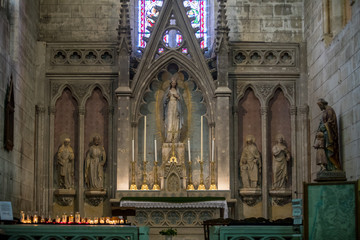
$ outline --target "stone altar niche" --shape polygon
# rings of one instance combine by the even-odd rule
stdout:
[[[173,193],[184,191],[186,190],[186,170],[184,162],[185,154],[185,143],[163,143],[162,148],[162,158],[163,166],[162,164],[163,174],[163,179],[161,185],[163,190],[167,192],[175,192]]]

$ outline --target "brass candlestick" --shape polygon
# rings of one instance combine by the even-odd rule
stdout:
[[[158,180],[157,167],[157,163],[159,162],[155,161],[154,164],[154,184],[152,190],[160,190],[160,186],[158,184]]]
[[[200,160],[200,172],[201,170],[200,175],[200,183],[197,190],[206,190],[204,183],[203,170],[203,162],[204,161]]]
[[[149,188],[147,184],[147,180],[146,177],[147,179],[146,167],[147,161],[144,161],[143,164],[143,169],[144,167],[143,172],[143,183],[141,187],[141,190],[149,190]]]
[[[135,178],[135,161],[132,161],[132,179],[131,183],[130,190],[138,190],[136,185]]]
[[[189,178],[188,183],[187,190],[195,190],[194,186],[192,182],[192,171],[191,164],[192,164],[190,160],[189,163]]]
[[[211,172],[211,184],[209,190],[217,190],[217,187],[215,183],[215,174],[214,163],[216,162],[212,161],[210,162]]]

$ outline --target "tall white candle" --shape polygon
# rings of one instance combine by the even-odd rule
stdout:
[[[146,116],[144,116],[144,163],[146,160]]]
[[[201,116],[201,156],[200,161],[203,161],[203,116]]]
[[[190,147],[190,138],[188,138],[188,161],[191,162],[191,158]]]
[[[157,162],[157,142],[155,138],[154,142],[155,154],[155,162]]]
[[[135,150],[134,143],[134,139],[132,139],[132,162],[136,161],[135,160],[135,155],[134,157],[135,152],[134,154]]]
[[[211,161],[214,162],[214,142],[215,138],[213,138],[212,141],[212,156]]]

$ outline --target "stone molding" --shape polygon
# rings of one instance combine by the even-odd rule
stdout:
[[[50,64],[59,66],[70,65],[115,65],[116,47],[106,47],[102,46],[94,47],[86,47],[80,46],[76,47],[75,45],[72,47],[57,47],[55,46],[50,48]]]
[[[298,44],[261,43],[235,43],[233,42],[230,44],[231,48],[230,54],[231,52],[232,65],[237,66],[253,66],[270,67],[274,66],[279,67],[295,67],[299,65],[299,48]]]

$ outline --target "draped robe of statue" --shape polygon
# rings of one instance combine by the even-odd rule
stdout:
[[[319,125],[318,132],[322,132],[324,135],[325,147],[325,151],[328,161],[326,166],[326,170],[330,171],[337,170],[342,170],[342,168],[339,156],[338,130],[336,114],[332,107],[328,106],[326,101],[320,98],[318,104],[323,113],[322,112],[322,117]]]
[[[74,187],[73,179],[74,175],[74,153],[72,148],[70,145],[70,139],[66,138],[64,142],[59,148],[57,155],[57,161],[59,172],[58,170],[59,178],[59,188],[62,189],[70,189]]]
[[[240,161],[240,170],[243,186],[243,188],[254,188],[258,187],[259,178],[259,174],[261,170],[261,155],[256,146],[254,137],[250,136],[249,135],[246,139],[246,141],[245,146],[244,146]]]
[[[171,143],[174,137],[174,142],[176,143],[180,141],[180,133],[183,123],[182,99],[181,93],[179,91],[176,81],[172,81],[170,86],[164,95],[163,104],[164,116],[165,130],[164,128],[165,143]]]
[[[104,147],[99,145],[100,141],[100,138],[95,137],[94,139],[94,143],[90,148],[87,154],[85,164],[86,164],[85,175],[85,179],[87,186],[89,190],[101,190],[105,187],[103,186],[104,170],[104,165],[106,161],[106,155]]]
[[[290,159],[290,154],[286,146],[283,142],[283,140],[282,136],[278,136],[277,143],[272,147],[273,160],[272,165],[273,163],[273,181],[272,188],[275,189],[284,189],[286,185],[286,181],[288,180],[288,176],[287,163]]]

